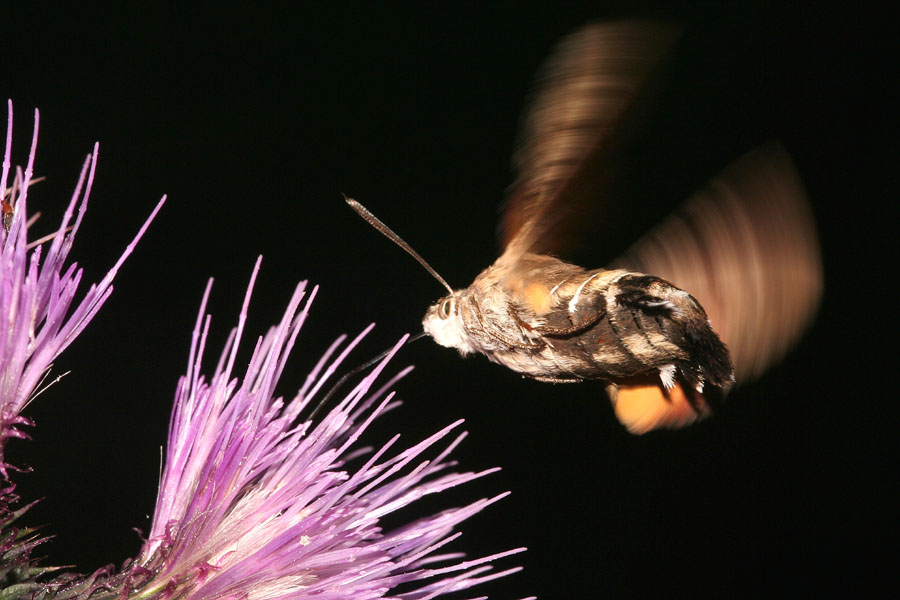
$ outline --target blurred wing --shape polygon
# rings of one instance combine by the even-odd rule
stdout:
[[[823,289],[823,275],[819,244],[813,219],[801,181],[782,145],[772,142],[744,156],[687,201],[683,207],[631,247],[613,266],[651,274],[665,279],[694,296],[705,309],[714,328],[730,350],[738,385],[755,379],[769,366],[780,359],[807,329],[819,305]],[[681,427],[710,414],[704,399],[696,396],[687,404],[682,390],[677,389],[667,397],[659,385],[620,387],[616,397],[616,415],[634,434],[661,427]]]
[[[506,260],[514,261],[525,252],[544,254],[555,252],[570,238],[569,230],[585,220],[582,207],[603,202],[603,188],[608,185],[622,140],[631,137],[625,134],[638,120],[643,96],[650,96],[648,80],[662,57],[678,37],[680,29],[671,25],[646,22],[620,22],[588,25],[564,39],[539,73],[536,94],[523,116],[521,135],[512,161],[516,176],[508,194],[501,219],[500,234]]]
[[[633,434],[642,434],[652,430],[661,428],[676,429],[685,427],[712,414],[704,394],[686,387],[679,383],[670,389],[665,389],[658,383],[648,383],[644,385],[626,386],[611,386],[606,389],[612,401],[616,416],[621,423]]]
[[[714,328],[728,347],[734,364],[737,384],[751,381],[784,355],[808,327],[818,307],[823,290],[823,274],[819,244],[812,214],[801,182],[788,155],[780,144],[772,142],[744,156],[689,199],[681,209],[644,237],[615,262],[615,266],[658,276],[687,291],[704,307]],[[665,415],[650,418],[649,409],[642,419],[653,427],[666,426]],[[619,403],[640,391],[622,389],[618,396]]]

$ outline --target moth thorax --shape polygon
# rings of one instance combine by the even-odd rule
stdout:
[[[460,311],[460,291],[443,298],[429,308],[423,320],[423,330],[439,344],[443,346],[458,349],[461,354],[468,354],[477,351],[472,344],[471,337],[466,328]]]

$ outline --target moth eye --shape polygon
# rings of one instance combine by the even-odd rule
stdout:
[[[453,310],[453,298],[445,298],[441,303],[439,309],[439,316],[443,319],[447,319],[451,314]]]

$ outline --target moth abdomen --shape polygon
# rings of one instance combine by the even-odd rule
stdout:
[[[611,315],[617,331],[628,351],[649,367],[659,369],[674,365],[692,387],[701,391],[705,383],[727,389],[734,380],[733,368],[728,350],[714,331],[704,310],[691,295],[659,278],[641,274],[630,274],[619,279],[607,295],[614,299],[610,304],[615,307]]]

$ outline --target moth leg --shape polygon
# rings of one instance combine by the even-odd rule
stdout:
[[[530,378],[537,381],[547,383],[579,383],[584,380],[577,378],[558,378],[542,376],[527,376]]]
[[[599,311],[585,322],[571,325],[566,327],[542,326],[533,326],[520,318],[514,308],[511,305],[508,309],[509,316],[522,328],[543,336],[566,337],[580,332],[589,328],[599,321],[604,315],[606,311]]]
[[[539,334],[548,336],[565,337],[581,332],[589,328],[595,324],[605,315],[605,310],[595,314],[594,316],[582,323],[574,324],[568,327],[560,327],[542,326],[533,329]]]
[[[491,328],[485,328],[484,332],[494,339],[508,346],[514,347],[523,350],[535,350],[543,347],[545,343],[539,340],[532,343],[524,343],[520,341],[512,339]]]
[[[546,344],[540,340],[529,343],[523,342],[519,340],[515,340],[503,334],[484,320],[480,308],[477,303],[471,302],[472,309],[484,332],[495,340],[505,345],[513,347],[522,350],[535,350],[541,348]],[[530,330],[530,326],[525,328]]]

